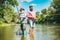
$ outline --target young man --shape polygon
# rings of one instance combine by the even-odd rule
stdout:
[[[24,12],[25,11],[22,7],[20,10],[20,12],[19,16],[21,25],[20,26],[22,33],[23,35],[24,33],[24,25],[28,22],[26,20],[26,16]]]
[[[33,33],[35,23],[36,17],[36,15],[34,11],[33,10],[33,6],[29,6],[29,10],[27,14],[28,19],[30,24],[30,34]]]

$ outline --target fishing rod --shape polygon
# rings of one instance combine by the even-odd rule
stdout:
[[[16,6],[14,0],[13,1],[13,3],[17,11],[18,15],[18,17],[16,18],[20,19],[19,16],[20,14],[19,13],[18,6]],[[19,20],[18,22],[20,22]]]
[[[12,0],[14,5],[14,7],[16,7],[18,13],[19,13],[18,7],[16,6],[14,0]],[[8,5],[10,3],[6,0],[5,3],[5,5]]]
[[[13,1],[13,3],[16,8],[16,9],[19,14],[18,6],[16,6],[14,0]]]

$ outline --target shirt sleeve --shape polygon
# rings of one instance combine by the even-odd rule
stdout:
[[[27,13],[27,17],[30,16],[32,16],[31,12],[29,10]]]
[[[33,17],[37,18],[36,17],[36,14],[37,13],[33,12]]]
[[[27,12],[26,16],[28,17],[29,16],[29,12]]]
[[[20,17],[25,15],[22,14],[24,13],[20,13],[19,15]]]
[[[19,18],[20,16],[20,12],[18,16]]]

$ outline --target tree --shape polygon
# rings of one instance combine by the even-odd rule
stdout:
[[[54,14],[54,18],[56,23],[60,23],[59,19],[60,21],[60,0],[53,0],[52,4],[50,5],[55,9],[56,9],[55,13]]]
[[[14,21],[14,23],[17,18],[17,12],[14,12],[14,11],[13,7],[18,6],[18,4],[17,0],[0,0],[0,22],[2,23],[3,22],[8,23],[12,22],[13,19]]]
[[[37,23],[41,22],[40,21],[40,12],[37,11],[36,14],[36,19],[37,17],[36,22]]]
[[[48,13],[47,12],[47,9],[43,9],[41,12],[44,14]]]
[[[52,1],[50,7],[47,8],[49,9],[44,9],[40,12],[42,12],[43,20],[41,21],[46,20],[43,22],[47,21],[49,23],[60,23],[59,19],[60,21],[60,0],[53,0],[53,3]]]

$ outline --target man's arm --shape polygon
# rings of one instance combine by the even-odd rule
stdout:
[[[20,16],[20,18],[24,18],[24,16]]]
[[[28,16],[28,18],[34,18],[32,16]]]

